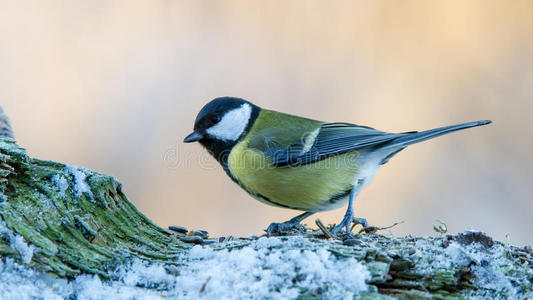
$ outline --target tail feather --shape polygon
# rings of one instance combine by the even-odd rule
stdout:
[[[486,125],[492,122],[489,120],[483,120],[479,121],[471,122],[460,124],[452,125],[420,132],[415,132],[406,134],[399,137],[391,141],[381,149],[392,148],[403,148],[409,145],[417,143],[456,131],[478,126]]]

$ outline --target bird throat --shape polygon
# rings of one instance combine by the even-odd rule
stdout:
[[[227,164],[228,158],[232,148],[238,141],[231,142],[212,139],[211,138],[201,139],[200,144],[225,168],[227,168]]]
[[[227,173],[228,171],[228,158],[233,147],[243,139],[247,134],[253,126],[260,112],[260,108],[252,104],[252,111],[247,125],[245,129],[241,135],[237,140],[233,141],[228,141],[216,139],[208,137],[201,140],[199,142],[222,166]]]

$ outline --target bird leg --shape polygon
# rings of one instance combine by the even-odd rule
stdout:
[[[289,234],[295,230],[299,231],[302,227],[300,223],[302,221],[316,212],[305,212],[285,222],[281,223],[271,223],[266,230],[267,236],[277,236]]]
[[[368,222],[363,218],[355,218],[354,216],[353,209],[353,205],[354,199],[357,194],[357,187],[354,187],[351,192],[348,204],[348,207],[344,217],[340,224],[337,225],[331,232],[332,234],[336,234],[344,227],[347,235],[351,235],[350,225],[353,223],[357,224],[361,224],[364,227],[368,227]]]

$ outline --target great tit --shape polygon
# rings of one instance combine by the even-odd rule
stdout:
[[[261,108],[243,99],[231,97],[221,97],[213,100],[204,106],[197,116],[194,125],[194,131],[184,139],[185,144],[198,141],[220,164],[229,177],[254,198],[269,205],[303,211],[303,213],[283,223],[272,223],[267,230],[268,235],[284,233],[299,227],[302,220],[316,212],[335,209],[349,204],[343,220],[330,232],[337,234],[343,227],[349,235],[349,226],[354,222],[367,226],[366,220],[354,218],[353,207],[354,199],[361,189],[368,185],[378,168],[407,146],[443,135],[455,131],[491,123],[486,120],[448,126],[420,132],[388,133],[364,126],[347,123],[329,123],[287,114]]]

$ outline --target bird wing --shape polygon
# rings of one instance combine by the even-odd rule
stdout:
[[[279,128],[272,128],[266,129],[256,135],[256,137],[250,141],[249,147],[261,150],[269,159],[271,163],[277,167],[291,167],[309,164],[322,160],[328,157],[345,153],[386,143],[399,137],[405,135],[405,133],[396,134],[379,131],[369,127],[346,123],[323,123],[313,129],[305,128],[291,128],[287,129]]]

